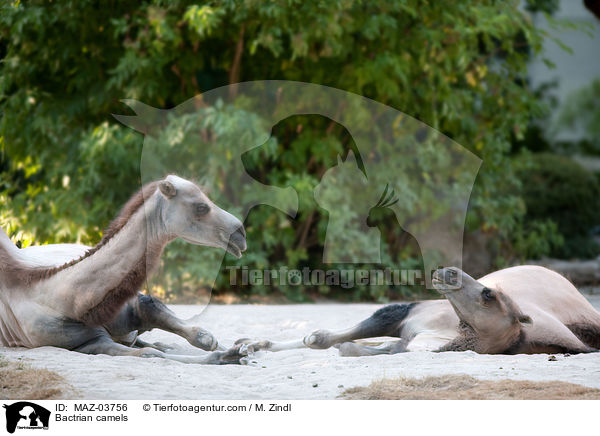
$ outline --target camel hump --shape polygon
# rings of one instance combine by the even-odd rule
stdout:
[[[535,308],[546,312],[554,316],[566,325],[581,322],[586,319],[600,322],[600,316],[590,303],[569,280],[560,274],[545,267],[534,265],[523,265],[505,269],[491,273],[479,280],[480,283],[493,289],[500,289],[504,293],[509,296],[525,311]]]
[[[574,285],[566,278],[560,274],[554,271],[544,267],[536,265],[521,265],[508,268],[491,273],[478,280],[481,283],[492,288],[499,287],[506,293],[514,297],[521,299],[526,296],[537,302],[549,298],[566,297],[568,296],[580,301],[586,301]]]
[[[0,226],[0,248],[3,248],[11,254],[16,250],[18,250],[18,249],[3,229]]]

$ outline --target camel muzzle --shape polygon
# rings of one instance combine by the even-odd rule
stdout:
[[[242,253],[247,249],[246,236],[245,230],[243,226],[240,226],[236,231],[231,234],[226,250],[238,258],[241,258]]]

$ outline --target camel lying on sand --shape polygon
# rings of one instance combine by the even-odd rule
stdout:
[[[203,363],[210,364],[239,363],[247,353],[246,346],[240,345],[226,351],[215,351],[205,356],[184,356],[164,353],[161,349],[137,339],[137,333],[157,328],[172,332],[185,338],[193,345],[208,351],[216,350],[219,344],[209,332],[179,319],[156,298],[138,293],[147,276],[157,264],[165,245],[178,237],[192,244],[223,248],[237,257],[246,249],[245,230],[240,220],[217,206],[192,182],[171,175],[160,181],[146,185],[126,203],[121,212],[105,232],[101,241],[93,248],[74,244],[58,244],[17,248],[0,228],[0,343],[5,346],[24,347],[54,346],[90,354],[129,355],[147,357],[161,357],[188,363]]]
[[[447,299],[388,305],[376,311],[372,316],[349,329],[335,332],[323,330],[316,331],[301,340],[282,343],[264,341],[252,343],[246,339],[237,342],[250,344],[251,349],[277,351],[305,347],[320,349],[336,346],[344,356],[357,356],[387,354],[418,350],[439,351],[472,351],[489,354],[581,353],[597,351],[600,347],[600,315],[567,279],[555,272],[539,266],[518,266],[497,271],[477,280],[457,268],[443,268],[434,273],[433,284]],[[373,346],[362,345],[351,341],[391,335],[400,339]]]

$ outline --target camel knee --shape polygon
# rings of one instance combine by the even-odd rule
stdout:
[[[140,294],[137,301],[137,316],[141,321],[142,326],[141,331],[157,328],[174,333],[183,337],[192,345],[207,351],[213,351],[217,349],[219,345],[217,339],[209,332],[197,326],[190,326],[184,321],[180,319],[161,301],[156,297]]]
[[[137,301],[137,314],[143,323],[149,325],[153,325],[160,321],[162,316],[166,314],[172,315],[172,313],[162,301],[155,297],[149,295],[139,294]]]
[[[212,351],[216,350],[219,344],[216,338],[209,332],[199,327],[190,327],[186,329],[185,335],[183,335],[190,344],[197,347],[207,351]]]

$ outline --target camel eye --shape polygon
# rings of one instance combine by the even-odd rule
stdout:
[[[209,206],[205,203],[197,203],[195,204],[194,205],[194,213],[196,217],[201,217],[207,214],[210,210]]]
[[[494,296],[493,291],[488,288],[484,288],[481,293],[481,295],[484,301],[491,301],[495,299],[495,294]]]

